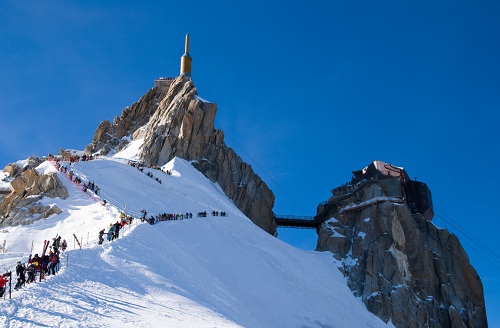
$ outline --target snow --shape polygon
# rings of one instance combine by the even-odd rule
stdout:
[[[324,222],[327,224],[334,223],[338,223],[339,221],[334,217],[332,217],[328,220]]]
[[[197,95],[196,96],[195,94],[194,99],[199,100],[205,103],[211,103],[211,102],[202,98]]]
[[[346,237],[335,230],[336,228],[335,226],[333,229],[332,227],[332,232],[333,232],[331,236],[329,237],[336,238],[346,238]]]
[[[26,159],[24,160],[20,160],[15,162],[14,164],[18,167],[23,168],[27,165],[28,165],[28,160]]]
[[[370,205],[375,204],[382,202],[387,202],[400,203],[404,202],[399,198],[395,197],[379,196],[380,197],[375,197],[357,204],[350,204],[343,207],[339,209],[339,213],[344,213],[344,212],[353,210],[365,207]]]
[[[36,166],[36,171],[41,175],[52,173],[57,173],[58,171],[53,164],[49,161],[45,161],[42,163],[37,167]]]
[[[0,171],[0,191],[6,190],[5,191],[11,190],[10,189],[10,181],[8,172]]]
[[[139,160],[137,154],[139,154],[139,149],[142,145],[144,141],[144,139],[137,139],[139,140],[134,140],[129,143],[126,148],[117,154],[116,154],[112,157],[117,158],[123,158],[135,161]]]
[[[396,248],[394,244],[393,243],[387,252],[391,253],[396,260],[397,265],[400,272],[403,273],[403,277],[405,281],[409,281],[411,277],[411,274],[409,270],[407,256],[402,252]]]
[[[6,241],[7,252],[0,257],[0,270],[13,270],[18,259],[26,263],[29,253],[40,253],[45,239],[50,240],[58,234],[68,241],[69,247],[61,259],[62,267],[58,274],[13,292],[12,299],[5,301],[0,309],[0,327],[285,327],[391,327],[367,311],[363,303],[356,299],[346,284],[331,253],[322,253],[297,249],[271,236],[253,224],[224,194],[218,185],[209,181],[187,161],[176,158],[162,168],[173,172],[172,176],[155,169],[138,169],[111,158],[102,157],[92,161],[62,164],[86,181],[93,181],[100,189],[99,195],[110,202],[104,207],[89,190],[85,193],[47,161],[36,168],[41,173],[56,172],[71,195],[66,200],[44,198],[42,202],[58,206],[63,212],[27,226],[9,227],[0,232],[0,237]],[[150,213],[193,213],[193,218],[188,220],[165,221],[152,225],[135,220],[132,225],[125,226],[118,240],[97,245],[97,232],[117,221],[120,209],[134,214],[144,208]],[[227,211],[228,217],[196,217],[197,211]],[[116,155],[121,159],[134,155],[130,149]],[[81,241],[83,249],[79,249],[73,235]],[[148,171],[156,178],[148,177]]]

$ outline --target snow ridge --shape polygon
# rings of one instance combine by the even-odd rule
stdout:
[[[142,172],[120,161],[103,159],[76,163],[71,166],[78,175],[99,185],[103,198],[108,196],[135,213],[144,208],[151,213],[177,213],[219,210],[228,213],[228,217],[212,217],[162,222],[152,225],[135,220],[133,224],[125,227],[122,236],[116,241],[97,246],[97,233],[116,221],[121,209],[99,203],[88,197],[69,180],[60,176],[70,195],[67,200],[44,198],[44,202],[56,204],[63,212],[28,226],[11,227],[1,232],[9,250],[0,258],[0,268],[12,270],[19,259],[25,262],[33,244],[33,253],[39,252],[44,239],[50,239],[59,234],[68,241],[69,248],[62,258],[62,268],[58,274],[39,283],[31,284],[12,294],[12,299],[5,302],[0,309],[0,325],[6,327],[38,327],[42,326],[81,327],[257,327],[391,327],[367,311],[346,285],[331,254],[299,250],[271,236],[256,226],[237,209],[216,184],[209,181],[188,162],[177,157],[165,166],[177,174],[167,175],[160,170],[146,169]],[[81,251],[73,240],[73,233],[84,243]],[[52,165],[45,163],[38,168],[42,173],[51,170]],[[161,184],[146,175],[147,170],[162,180]]]

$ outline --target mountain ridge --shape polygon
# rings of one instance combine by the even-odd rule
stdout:
[[[246,163],[233,150],[225,144],[223,131],[213,128],[217,109],[217,104],[207,102],[198,97],[196,88],[190,77],[180,76],[173,80],[167,89],[156,86],[147,92],[139,101],[123,110],[122,114],[111,122],[103,121],[96,130],[93,141],[86,148],[86,154],[99,153],[106,154],[115,148],[119,150],[123,148],[132,140],[143,139],[143,143],[137,156],[145,165],[160,166],[176,156],[192,161],[196,168],[211,180],[218,183],[224,191],[253,222],[271,234],[276,234],[276,226],[272,209],[274,205],[274,195],[265,182],[255,173],[250,165]]]
[[[125,226],[118,240],[97,245],[97,231],[118,219],[121,208],[98,202],[91,198],[53,165],[47,160],[37,168],[41,174],[55,172],[69,192],[68,199],[45,199],[62,209],[62,213],[26,226],[14,226],[3,232],[8,251],[0,260],[0,267],[13,267],[18,259],[27,257],[33,240],[35,240],[35,251],[41,247],[41,241],[57,233],[69,241],[70,246],[63,260],[62,271],[57,275],[34,285],[30,285],[13,294],[13,299],[0,308],[0,324],[12,327],[33,327],[42,325],[72,327],[130,327],[140,325],[159,327],[170,325],[178,327],[269,327],[326,327],[335,326],[366,327],[391,327],[367,311],[363,304],[352,295],[336,267],[334,259],[327,253],[309,252],[297,249],[273,237],[250,222],[219,189],[186,161],[176,158],[168,166],[171,176],[159,170],[145,168],[141,171],[129,165],[117,154],[115,159],[105,158],[72,164],[75,176],[94,181],[100,188],[101,197],[108,196],[126,207],[127,212],[134,212],[143,205],[151,213],[203,210],[204,206],[216,203],[228,213],[227,217],[212,217],[162,222],[152,225],[136,221],[130,226]],[[83,251],[69,239],[73,233],[82,239]],[[148,171],[163,180],[161,184],[148,176]],[[87,231],[92,231],[90,241],[86,240]],[[160,204],[156,199],[167,199],[166,203]]]
[[[345,276],[352,291],[366,303],[368,308],[386,322],[393,323],[398,327],[421,327],[430,323],[431,327],[477,327],[487,326],[481,281],[472,267],[463,271],[473,273],[470,284],[460,277],[453,282],[454,286],[436,291],[436,285],[443,280],[443,276],[456,269],[447,262],[454,263],[454,257],[445,255],[446,265],[425,261],[429,247],[410,247],[416,243],[414,221],[432,218],[432,199],[428,199],[430,206],[423,210],[414,204],[401,214],[395,209],[403,205],[405,197],[399,193],[402,181],[392,176],[393,185],[377,180],[364,180],[360,177],[344,188],[348,191],[340,201],[335,195],[325,204],[319,205],[316,219],[339,218],[327,220],[320,229],[317,250],[331,252],[340,263],[339,268]],[[258,226],[272,235],[277,231],[273,211],[274,195],[261,178],[230,148],[225,144],[223,131],[213,129],[217,106],[197,96],[196,88],[189,77],[181,76],[169,82],[168,88],[156,86],[147,92],[140,100],[124,110],[113,122],[103,121],[96,130],[93,141],[85,149],[86,155],[97,154],[115,154],[115,161],[121,156],[135,164],[142,163],[151,175],[163,174],[161,167],[180,156],[218,186],[223,193],[248,217]],[[121,201],[118,206],[138,214],[142,206]],[[479,296],[474,298],[473,305],[468,304],[470,286],[481,286]],[[425,268],[417,268],[416,263],[422,263],[445,273],[434,275]],[[430,302],[423,304],[419,299],[423,295],[431,295],[433,300],[442,300],[441,305]],[[431,233],[419,235],[420,244],[428,246],[422,239],[437,237]],[[370,209],[370,215],[351,218],[349,213],[364,213]],[[211,204],[205,204],[208,212],[222,210]],[[155,200],[166,203],[175,197],[170,196]],[[136,184],[129,185],[129,194],[134,196]],[[362,175],[370,171],[366,168],[352,173]],[[425,276],[436,277],[431,283],[425,282]],[[84,163],[74,163],[73,168],[78,174],[78,167]],[[406,294],[402,293],[403,289],[396,286],[402,286],[411,291]],[[191,211],[196,213],[197,209],[180,209],[175,211]],[[17,192],[18,199],[22,199],[25,194]],[[377,245],[371,238],[384,241]],[[384,207],[388,204],[394,207],[393,211]],[[108,197],[105,185],[102,196]],[[371,224],[365,221],[367,217],[372,219]],[[131,199],[142,199],[139,194]],[[21,173],[27,177],[37,175]],[[64,158],[70,153],[61,152]],[[369,227],[366,232],[359,227]],[[169,203],[174,209],[176,203]],[[47,207],[41,206],[41,211]],[[422,183],[410,182],[417,185]]]
[[[398,168],[376,160],[364,169],[353,172],[354,176],[349,184],[335,188],[332,196],[327,203],[318,206],[318,217],[328,218],[320,228],[317,250],[330,252],[343,264],[340,268],[346,278],[353,293],[364,301],[368,309],[385,321],[391,320],[396,327],[487,327],[486,310],[482,282],[457,237],[445,229],[439,229],[432,222],[433,211],[430,191],[424,183],[410,180],[403,168]]]

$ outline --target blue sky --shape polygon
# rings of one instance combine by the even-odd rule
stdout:
[[[100,120],[111,120],[153,86],[153,80],[160,76],[177,76],[186,32],[190,32],[194,82],[200,96],[218,104],[216,126],[225,132],[227,144],[248,161],[276,194],[275,212],[281,214],[315,215],[317,205],[330,197],[330,190],[350,180],[352,170],[360,169],[376,159],[407,168],[410,176],[427,183],[432,190],[435,207],[452,219],[453,228],[442,215],[434,219],[435,224],[457,233],[483,281],[490,326],[500,325],[500,260],[485,256],[478,245],[458,232],[455,226],[473,235],[495,252],[499,251],[498,189],[500,101],[500,4],[496,1],[450,1],[413,3],[406,1],[369,2],[235,1],[148,2],[134,1],[66,1],[2,1],[0,8],[0,166],[34,154],[56,153],[61,147],[81,149],[90,142]],[[280,236],[302,247],[314,247],[302,231],[280,230]]]

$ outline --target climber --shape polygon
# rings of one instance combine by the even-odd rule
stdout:
[[[101,245],[103,243],[104,239],[103,237],[105,232],[105,229],[102,229],[99,233],[98,237],[99,239],[98,244]]]

